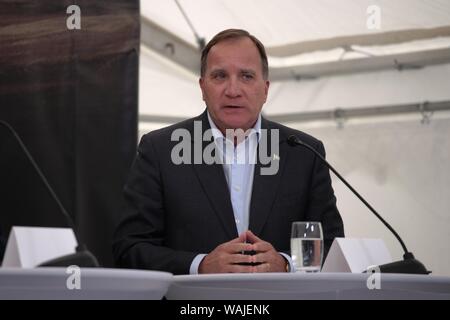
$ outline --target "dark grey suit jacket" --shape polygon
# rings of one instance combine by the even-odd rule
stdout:
[[[238,236],[225,175],[221,164],[187,164],[175,165],[171,160],[171,150],[179,141],[171,141],[171,133],[178,128],[186,128],[194,138],[194,120],[201,121],[203,130],[210,129],[206,111],[202,115],[162,129],[153,131],[143,136],[138,148],[138,153],[129,175],[124,191],[126,205],[123,219],[117,228],[114,236],[113,251],[116,263],[120,267],[168,271],[174,274],[187,274],[194,257],[200,253],[209,253],[217,246]],[[276,175],[260,175],[260,162],[255,165],[254,179],[250,209],[249,229],[262,239],[271,243],[277,251],[289,253],[291,227],[292,221],[322,221],[325,243],[325,255],[334,238],[344,236],[343,223],[336,206],[336,202],[328,169],[311,151],[299,146],[295,147],[289,145],[285,140],[291,135],[296,135],[325,156],[323,144],[318,140],[306,134],[267,120],[262,117],[261,128],[270,130],[279,129],[279,169]]]

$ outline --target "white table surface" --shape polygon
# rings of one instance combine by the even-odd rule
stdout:
[[[153,271],[122,269],[88,268],[81,268],[80,285],[81,289],[75,289],[69,290],[67,286],[67,280],[70,275],[66,273],[66,268],[56,268],[47,268],[24,269],[14,268],[0,268],[0,299],[110,299],[146,299],[144,300],[160,299],[165,295],[173,277],[171,273]]]
[[[206,299],[231,300],[249,299],[260,300],[267,299],[271,300],[308,299],[450,299],[450,277],[445,277],[426,275],[382,274],[380,279],[381,289],[369,290],[367,284],[369,274],[329,273],[316,273],[312,274],[296,273],[270,273],[268,274],[227,274],[174,276],[173,281],[166,296],[169,299],[208,300]]]

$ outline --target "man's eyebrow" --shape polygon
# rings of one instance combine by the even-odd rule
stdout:
[[[240,71],[241,73],[256,74],[256,72],[254,70],[250,69],[241,69]]]
[[[221,68],[216,68],[218,69],[213,69],[210,71],[210,75],[211,74],[222,72],[226,72],[225,70]]]

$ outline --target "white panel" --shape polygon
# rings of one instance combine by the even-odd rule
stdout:
[[[450,275],[450,138],[450,117],[433,118],[428,125],[421,124],[418,117],[414,120],[401,120],[380,122],[347,123],[342,130],[332,126],[325,126],[321,128],[307,128],[301,125],[297,127],[323,140],[327,151],[327,158],[334,166],[400,234],[409,250],[430,269],[437,275]],[[346,236],[382,238],[388,245],[394,260],[400,259],[402,254],[401,248],[392,235],[352,193],[335,177],[333,183],[338,200],[338,206],[344,219]]]
[[[202,98],[200,88],[196,76],[179,67],[154,53],[141,47],[139,85],[139,113],[149,115],[159,115],[183,117],[189,118],[200,114],[205,108]]]
[[[281,82],[275,82],[270,85],[268,102],[264,108],[264,112],[270,115],[305,111],[332,110],[336,108],[378,106],[406,103],[415,103],[425,101],[435,101],[450,100],[450,64],[444,65],[429,66],[423,69],[398,71],[393,70],[328,77],[312,80]]]

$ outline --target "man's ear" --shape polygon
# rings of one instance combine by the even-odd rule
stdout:
[[[205,101],[204,88],[204,80],[201,76],[199,79],[199,83],[202,93],[202,97],[203,101]]]
[[[267,80],[265,82],[265,97],[264,102],[266,102],[268,95],[269,85],[270,87],[270,82],[271,81]]]

